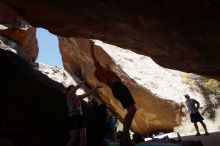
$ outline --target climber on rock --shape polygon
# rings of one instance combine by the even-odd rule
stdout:
[[[123,146],[134,146],[134,145],[131,140],[129,132],[130,127],[134,116],[136,112],[136,109],[134,100],[129,90],[123,83],[116,73],[111,70],[107,65],[107,67],[103,67],[98,60],[95,54],[94,42],[92,41],[90,41],[91,45],[91,57],[93,58],[94,64],[96,69],[94,74],[98,80],[104,83],[110,87],[115,98],[116,98],[120,101],[123,106],[127,111],[127,113],[124,118],[123,125],[123,130],[122,135],[120,141],[120,145]]]

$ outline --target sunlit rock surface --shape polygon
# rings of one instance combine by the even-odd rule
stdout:
[[[204,118],[207,124],[210,131],[216,131],[220,130],[219,118],[220,106],[220,82],[216,80],[194,74],[190,74],[183,72],[164,68],[156,64],[151,58],[141,55],[135,53],[112,45],[106,44],[100,41],[96,41],[96,44],[102,47],[122,69],[125,72],[140,85],[144,87],[161,98],[165,99],[169,99],[183,106],[185,99],[184,94],[189,94],[193,98],[199,101],[201,106],[200,111]],[[186,114],[186,117],[183,117],[181,126],[175,128],[180,134],[187,133],[195,133],[195,129],[191,122],[189,118],[189,114]],[[186,109],[183,108],[183,111],[187,113]]]
[[[166,100],[159,98],[151,93],[149,90],[138,84],[135,80],[130,77],[118,66],[115,63],[107,53],[99,46],[95,46],[96,53],[98,58],[103,65],[109,64],[112,69],[116,72],[127,86],[131,92],[135,100],[137,109],[138,109],[132,124],[132,130],[142,134],[146,134],[155,131],[168,131],[173,129],[173,127],[178,125],[180,121],[180,108],[177,103],[167,99]],[[90,55],[90,45],[89,40],[85,39],[65,38],[59,37],[59,45],[61,50],[62,58],[64,63],[64,67],[69,73],[74,74],[86,79],[87,83],[92,86],[99,84],[104,85],[104,88],[99,90],[99,94],[108,106],[119,114],[122,119],[126,113],[120,104],[113,96],[109,87],[104,84],[100,82],[95,78],[93,74],[95,69],[93,63],[93,61]]]
[[[36,37],[36,28],[33,27],[20,17],[10,8],[5,5],[1,2],[0,3],[0,36],[2,36],[9,39],[9,40],[13,41],[18,44],[27,55],[29,55],[28,58],[27,57],[29,63],[31,63],[35,61],[38,55],[39,48],[38,47],[38,43]]]
[[[125,0],[113,1],[102,0],[90,1],[72,1],[66,0],[60,1],[46,0],[42,1],[36,0],[3,0],[12,8],[32,25],[46,28],[51,32],[63,36],[71,36],[79,38],[91,38],[104,41],[104,42],[118,46],[125,49],[129,49],[141,54],[152,57],[151,58],[157,63],[164,67],[205,75],[218,79],[220,79],[220,72],[219,65],[220,59],[219,55],[220,39],[220,20],[219,22],[220,12],[219,10],[220,4],[219,0],[195,0],[191,1],[183,0],[133,0],[129,1]]]

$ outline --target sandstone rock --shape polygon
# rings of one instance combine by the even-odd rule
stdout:
[[[109,55],[100,47],[96,45],[96,53],[100,61],[103,65],[107,64],[111,66],[113,70],[117,73],[130,90],[135,99],[137,110],[132,126],[133,131],[143,134],[145,134],[156,131],[168,131],[173,129],[173,127],[178,125],[181,117],[180,112],[180,108],[177,103],[173,102],[173,101],[161,99],[152,94],[151,92],[139,85],[117,66],[115,64]],[[62,58],[64,63],[64,67],[69,73],[74,74],[86,79],[87,83],[92,86],[99,84],[103,84],[104,88],[100,89],[98,93],[101,97],[104,102],[108,104],[111,109],[119,114],[122,120],[124,116],[126,111],[122,107],[119,101],[114,98],[109,87],[102,83],[97,80],[93,74],[95,69],[93,63],[93,61],[90,55],[90,44],[88,39],[80,39],[59,37],[59,45],[61,50]]]
[[[13,52],[18,55],[18,56],[22,58],[26,61],[29,62],[30,60],[30,55],[23,51],[23,49],[16,43],[7,38],[0,36],[0,48],[4,49],[5,50]]]
[[[20,45],[22,49],[25,53],[29,55],[28,62],[30,63],[34,62],[37,58],[39,49],[38,47],[38,43],[36,37],[36,28],[35,28],[30,25],[24,20],[20,17],[10,8],[5,5],[1,2],[0,3],[0,35],[6,37],[11,40],[15,42],[19,45]]]
[[[62,1],[44,0],[45,1],[31,0],[5,0],[3,1],[27,20],[32,25],[46,28],[51,32],[63,36],[69,36],[98,39],[110,44],[116,45],[120,47],[129,49],[141,54],[152,57],[154,61],[164,67],[205,75],[218,79],[220,74],[219,65],[220,60],[219,53],[220,42],[219,37],[220,31],[219,27],[220,23],[219,18],[220,14],[219,10],[220,2],[217,0],[196,0],[192,1],[180,0],[146,0],[133,0],[129,1],[125,0],[115,1],[100,0],[92,1],[70,1],[66,0]]]

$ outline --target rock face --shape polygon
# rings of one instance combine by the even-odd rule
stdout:
[[[10,144],[25,146],[58,146],[65,145],[69,137],[69,133],[67,125],[67,108],[65,96],[65,89],[64,85],[51,79],[37,70],[37,66],[33,66],[17,55],[8,50],[9,47],[1,43],[0,46],[0,64],[1,68],[0,77],[1,82],[0,87],[1,102],[0,103],[0,131],[1,139],[4,138],[9,141]],[[93,145],[101,146],[103,134],[102,131],[102,127],[98,116],[94,109],[85,102],[83,102],[83,111],[85,115],[87,127],[87,146],[95,146]],[[63,74],[67,73],[59,69],[53,68],[51,72],[55,78],[59,78],[58,74],[64,75],[65,81],[70,81],[69,76]],[[49,69],[45,68],[41,68],[45,74],[49,74]],[[94,135],[94,131],[98,132]]]
[[[135,51],[135,52],[152,57],[154,61],[164,67],[205,75],[218,79],[220,79],[220,75],[219,62],[220,62],[219,51],[220,44],[219,37],[220,31],[219,27],[220,23],[219,19],[220,15],[219,9],[220,4],[219,0],[196,0],[192,1],[182,0],[146,0],[129,0],[109,1],[105,0],[87,1],[70,1],[66,0],[62,1],[44,0],[45,1],[31,0],[4,0],[5,3],[15,10],[31,24],[35,26],[40,26],[50,30],[50,32],[63,36],[69,36],[98,39],[110,44],[112,44]],[[41,14],[39,10],[47,13]]]
[[[24,20],[20,17],[11,9],[1,2],[0,3],[0,36],[6,37],[7,38],[13,41],[19,45],[22,49],[28,56],[27,60],[30,63],[34,62],[37,58],[39,49],[36,37],[36,28],[35,28],[30,25]]]
[[[108,43],[132,50],[138,53],[152,57],[154,61],[165,67],[206,75],[220,79],[219,58],[219,31],[219,1],[215,0],[210,1],[202,0],[191,1],[181,0],[177,1],[173,0],[168,1],[162,0],[156,1],[152,0],[144,1],[140,0],[136,1],[107,1],[103,0],[91,1],[56,1],[48,0],[40,1],[34,0],[30,1],[26,0],[5,0],[0,2],[0,23],[2,23],[0,33],[4,38],[12,40],[29,55],[28,60],[29,64],[35,61],[38,51],[35,35],[35,29],[28,24],[44,27],[56,34],[69,37],[71,36],[98,39]],[[0,132],[6,133],[33,134],[39,130],[50,132],[55,129],[52,133],[59,137],[59,131],[65,131],[66,127],[59,126],[65,123],[65,109],[62,91],[64,87],[41,75],[35,75],[35,73],[27,63],[7,52],[1,51],[0,63],[4,70],[0,75],[2,83],[1,91],[1,95],[6,95],[1,105],[1,128]],[[159,130],[169,131],[180,122],[180,117],[179,106],[175,103],[169,100],[160,99],[138,84],[122,71],[102,49],[96,46],[97,52],[99,59],[104,65],[109,64],[114,71],[122,78],[124,83],[129,87],[136,101],[138,110],[132,125],[133,131],[143,134]],[[86,78],[88,84],[94,86],[101,83],[93,76],[94,69],[93,62],[90,56],[89,44],[88,39],[65,38],[60,37],[60,46],[63,57],[64,67],[72,74],[76,75],[81,78]],[[122,121],[125,112],[119,102],[113,97],[109,88],[106,86],[98,92],[101,97],[113,110],[117,111]],[[16,15],[18,14],[26,19],[28,23]],[[51,101],[57,103],[50,106]],[[48,81],[45,85],[41,80]],[[60,110],[53,111],[57,106]],[[12,86],[9,82],[15,81]],[[42,15],[39,11],[46,12]],[[28,83],[28,87],[22,85]],[[34,96],[28,97],[35,92]],[[16,11],[15,14],[10,8]],[[88,125],[93,126],[88,121]],[[10,92],[12,88],[14,92]],[[37,135],[35,140],[39,138]]]
[[[116,72],[127,86],[131,92],[135,100],[137,109],[138,109],[132,124],[132,130],[141,134],[145,134],[156,131],[167,131],[172,130],[174,126],[177,126],[180,122],[181,115],[180,114],[180,107],[174,102],[167,100],[161,99],[155,96],[150,92],[146,89],[139,85],[133,80],[116,65],[108,54],[99,46],[95,46],[96,53],[98,58],[103,65],[109,64],[112,69]],[[118,100],[114,98],[109,87],[102,83],[97,80],[93,74],[95,69],[93,63],[93,61],[90,55],[90,44],[88,39],[83,39],[67,38],[59,37],[59,45],[61,50],[62,58],[64,63],[64,67],[69,73],[74,74],[86,79],[86,81],[89,85],[94,86],[100,84],[104,86],[104,88],[100,89],[98,93],[104,101],[111,109],[115,111],[120,115],[121,119],[124,117],[126,111],[122,107]]]
[[[50,79],[44,75],[34,69],[25,61],[12,52],[3,50],[1,46],[0,53],[0,62],[1,70],[0,77],[1,81],[0,90],[1,98],[0,113],[1,111],[0,133],[7,138],[15,139],[15,143],[22,143],[23,146],[28,144],[32,145],[34,141],[36,145],[46,144],[48,142],[46,136],[50,133],[55,134],[52,137],[56,135],[56,134],[61,136],[61,139],[57,141],[58,143],[63,141],[62,137],[62,131],[63,133],[67,132],[67,127],[64,126],[66,122],[66,115],[67,109],[63,91],[64,90],[64,86]]]
[[[200,102],[200,111],[204,118],[207,124],[210,131],[217,131],[220,129],[219,124],[219,119],[220,93],[220,88],[218,81],[204,77],[193,74],[190,74],[179,71],[164,68],[156,64],[151,58],[141,55],[135,53],[131,51],[120,48],[112,45],[106,44],[100,41],[95,41],[95,44],[102,47],[120,67],[130,78],[134,79],[137,84],[149,90],[158,97],[164,99],[168,99],[173,101],[181,105],[186,101],[184,96],[186,93],[190,95],[190,97],[195,99]],[[194,131],[195,129],[191,124],[191,122],[187,115],[187,116],[183,118],[182,125],[175,128],[175,132],[178,128],[179,133],[189,133],[191,126],[191,131]],[[184,108],[181,109],[186,112]]]

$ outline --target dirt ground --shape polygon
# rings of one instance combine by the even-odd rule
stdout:
[[[204,133],[201,132],[201,136],[195,136],[195,134],[186,133],[182,134],[180,133],[181,138],[183,142],[185,142],[186,145],[189,141],[195,141],[199,140],[202,141],[203,145],[204,146],[220,146],[220,131],[216,131],[214,132],[208,132],[211,134],[207,136],[204,136]],[[158,138],[160,139],[166,136],[170,137],[168,138],[173,138],[177,140],[179,140],[177,136],[177,133],[173,132],[174,133],[168,133],[154,138]],[[147,144],[148,143],[152,143],[146,139],[145,138]]]
[[[218,132],[210,132],[210,135],[206,136],[202,136],[204,135],[202,133],[201,136],[188,135],[189,136],[181,136],[181,138],[183,141],[190,140],[201,140],[204,146],[220,146],[220,131]]]

